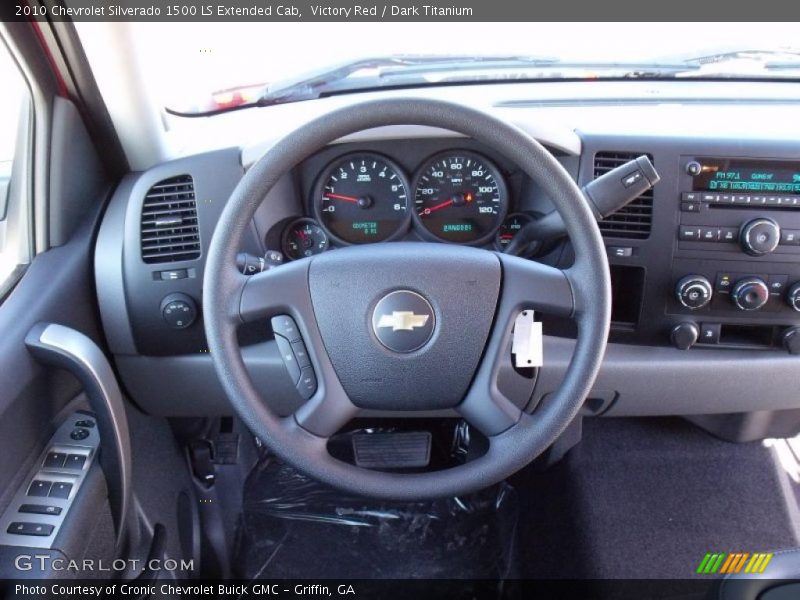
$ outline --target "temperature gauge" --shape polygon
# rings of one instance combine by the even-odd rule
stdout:
[[[284,232],[282,243],[283,252],[289,259],[293,260],[312,256],[321,253],[328,249],[329,245],[328,237],[324,230],[319,226],[315,220],[308,218],[301,218],[291,223]]]
[[[500,251],[504,251],[505,249],[512,240],[518,231],[522,229],[525,225],[534,219],[529,215],[522,213],[513,213],[508,216],[500,227],[495,237],[495,247]]]

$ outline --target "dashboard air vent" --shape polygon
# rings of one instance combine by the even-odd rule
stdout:
[[[142,258],[145,263],[161,263],[197,259],[200,255],[200,242],[193,180],[190,175],[182,175],[161,181],[150,188],[144,200],[141,217],[141,248]]]
[[[629,239],[648,239],[651,230],[653,201],[653,190],[650,189],[616,212],[599,222],[599,228],[604,236]],[[604,152],[595,153],[594,164],[594,179],[615,168],[641,155],[643,153],[623,152]],[[653,156],[647,155],[651,160]]]

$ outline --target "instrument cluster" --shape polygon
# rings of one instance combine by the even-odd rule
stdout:
[[[423,240],[481,246],[492,245],[501,250],[530,216],[522,213],[511,213],[508,187],[501,171],[489,158],[471,150],[450,150],[429,156],[410,174],[387,156],[374,152],[353,152],[337,157],[319,173],[308,200],[311,216],[298,219],[288,224],[283,234],[282,250],[289,259],[303,258],[326,250],[333,245],[341,246],[399,240],[413,232]]]

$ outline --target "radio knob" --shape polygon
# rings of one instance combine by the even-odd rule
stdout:
[[[800,311],[800,282],[793,285],[788,291],[786,299],[788,304],[796,311]]]
[[[755,277],[749,277],[737,281],[732,290],[731,295],[732,300],[739,309],[746,311],[758,310],[765,305],[769,298],[769,290],[767,285],[762,279]]]
[[[699,309],[707,305],[710,301],[712,296],[713,290],[712,286],[708,279],[700,275],[687,275],[680,280],[676,287],[676,295],[679,302],[687,308],[694,310]]]
[[[753,256],[760,256],[770,253],[776,249],[780,241],[780,227],[775,221],[765,218],[758,218],[747,223],[742,227],[740,235],[740,242],[745,252]]]

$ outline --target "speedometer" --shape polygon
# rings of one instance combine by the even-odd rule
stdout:
[[[317,218],[333,240],[346,244],[377,242],[396,238],[407,230],[410,217],[408,206],[408,185],[400,167],[385,157],[373,153],[347,155],[334,161],[321,176],[314,195],[314,208]]]
[[[508,208],[506,185],[497,167],[483,156],[471,152],[458,151],[435,156],[428,160],[419,170],[414,182],[414,219],[424,236],[444,241],[473,244],[479,244],[490,241],[506,215]]]

